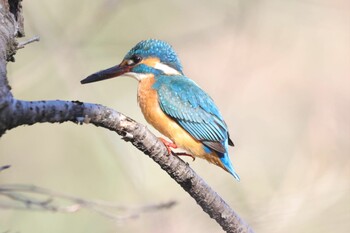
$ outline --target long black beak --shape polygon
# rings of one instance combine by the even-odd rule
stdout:
[[[127,65],[122,64],[118,65],[112,67],[95,73],[89,76],[82,80],[81,79],[81,84],[83,84],[95,82],[104,80],[120,76],[126,73],[131,69]]]

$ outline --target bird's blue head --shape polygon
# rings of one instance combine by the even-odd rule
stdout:
[[[107,79],[124,75],[133,77],[140,80],[146,77],[150,74],[157,75],[161,74],[168,75],[178,75],[183,74],[181,63],[171,45],[166,42],[160,40],[152,39],[148,39],[140,42],[127,53],[122,62],[118,65],[105,70],[100,71],[89,76],[80,82],[83,83],[88,83]]]
[[[173,49],[171,45],[164,41],[154,39],[145,40],[140,42],[133,48],[128,52],[124,59],[125,60],[144,60],[143,64],[149,65],[149,66],[154,68],[154,65],[160,64],[168,66],[173,69],[182,74],[182,67],[177,55]]]

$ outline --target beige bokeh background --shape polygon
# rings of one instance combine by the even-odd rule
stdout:
[[[113,108],[146,125],[137,104],[136,95],[137,84],[135,80],[123,78],[82,86],[79,81],[93,72],[119,63],[126,52],[140,40],[150,38],[163,39],[172,44],[182,60],[186,75],[194,80],[213,97],[225,118],[236,146],[230,150],[231,158],[242,180],[238,182],[222,170],[199,159],[194,162],[184,158],[257,232],[318,232],[347,232],[350,228],[350,87],[350,4],[347,0],[297,1],[258,0],[242,1],[118,1],[114,0],[94,1],[31,0],[23,2],[27,38],[38,35],[42,40],[17,52],[16,62],[8,65],[8,76],[15,96],[20,99],[33,100],[53,99],[76,100],[99,103]],[[0,232],[40,233],[45,232],[57,233],[66,232],[84,233],[101,232],[221,232],[221,228],[203,212],[189,196],[150,159],[114,133],[90,125],[80,126],[71,123],[59,124],[43,124],[16,128],[6,133],[0,140],[0,165],[11,164],[12,168],[0,174],[0,183],[23,183],[36,185],[86,198],[105,200],[129,206],[141,206],[147,204],[176,200],[179,204],[172,209],[146,214],[137,219],[116,222],[88,210],[72,214],[41,212],[0,210]]]

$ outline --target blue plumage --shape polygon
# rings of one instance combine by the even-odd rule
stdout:
[[[226,125],[221,115],[211,97],[204,92],[196,83],[184,76],[179,75],[175,76],[158,75],[154,77],[156,81],[153,86],[159,97],[159,103],[162,110],[176,121],[189,133],[195,138],[203,143],[204,148],[209,154],[212,150],[216,151],[219,156],[221,161],[230,173],[239,181],[239,177],[236,173],[231,163],[227,152],[229,139],[228,130]]]
[[[140,42],[127,53],[124,59],[129,59],[134,55],[138,55],[142,57],[155,57],[160,59],[163,63],[168,65],[172,67],[178,71],[182,74],[182,66],[180,61],[177,55],[173,49],[172,46],[165,42],[160,40],[153,39],[149,39]]]
[[[211,98],[191,80],[184,76],[173,76],[171,77],[163,75],[155,76],[156,81],[153,87],[158,93],[160,105],[163,111],[178,121],[180,125],[193,135],[197,139],[203,141],[224,141],[227,137],[227,128],[219,112]]]

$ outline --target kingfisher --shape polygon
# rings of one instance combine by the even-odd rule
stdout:
[[[81,81],[82,84],[105,80],[111,78],[125,76],[135,78],[138,82],[137,99],[142,112],[147,122],[164,135],[169,138],[172,142],[160,138],[167,148],[170,156],[172,152],[171,148],[180,148],[189,153],[176,153],[179,155],[188,155],[201,158],[220,167],[229,173],[239,181],[240,179],[231,162],[228,153],[228,146],[234,145],[230,137],[227,126],[222,116],[212,98],[193,81],[184,75],[182,65],[177,55],[170,44],[164,41],[153,39],[148,39],[140,42],[127,53],[121,63],[110,68],[94,73]]]

